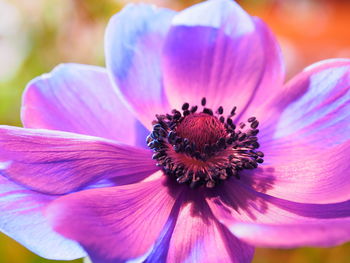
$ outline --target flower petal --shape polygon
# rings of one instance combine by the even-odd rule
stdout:
[[[257,104],[255,109],[250,108],[248,114],[257,116],[261,123],[261,125],[259,137],[263,145],[270,145],[278,138],[302,141],[307,143],[326,147],[340,143],[349,138],[349,125],[345,125],[349,122],[349,98],[350,94],[349,85],[350,81],[349,72],[350,59],[333,59],[319,62],[307,68],[301,73],[291,80],[273,96],[267,97],[265,103]]]
[[[226,110],[230,111],[233,106],[237,106],[240,112],[244,111],[254,98],[255,94],[268,94],[279,88],[283,80],[284,75],[280,51],[277,43],[268,29],[260,20],[252,18],[233,1],[227,0],[218,0],[216,1],[207,1],[189,8],[175,16],[164,46],[163,59],[165,89],[173,107],[179,107],[183,103],[198,104],[202,97],[207,97],[208,106],[215,107],[223,105]]]
[[[183,206],[180,211],[170,242],[167,261],[165,262],[201,262],[205,263],[234,262],[240,263],[251,262],[254,252],[254,248],[240,241],[235,237],[222,225],[215,220],[207,204],[197,196],[189,202],[184,202]]]
[[[120,141],[124,143],[133,145],[137,139],[138,128],[136,128],[137,122],[117,95],[110,81],[107,73],[105,69],[93,66],[74,64],[62,64],[54,69],[51,73],[40,76],[31,81],[27,86],[23,96],[22,119],[24,126],[28,128],[38,128],[58,130],[83,134],[105,138]]]
[[[71,260],[85,256],[85,252],[81,249],[79,245],[72,241],[65,238],[53,231],[43,214],[44,209],[55,197],[42,194],[24,188],[0,176],[0,231],[9,236],[33,252],[45,258],[56,260]]]
[[[263,223],[300,223],[303,221],[336,218],[343,218],[350,217],[350,200],[336,203],[319,204],[313,203],[306,203],[296,202],[274,197],[265,193],[257,192],[236,178],[225,182],[225,185],[216,188],[213,193],[207,196],[209,204],[213,211],[215,216],[231,217],[236,221]]]
[[[266,189],[268,194],[293,201],[320,203],[337,202],[350,199],[350,182],[347,177],[349,168],[350,130],[350,60],[338,59],[320,62],[308,68],[288,84],[280,95],[273,98],[269,108],[260,108],[260,114],[265,114],[265,117],[271,119],[260,129],[263,136],[260,136],[262,149],[265,154],[265,162],[261,169],[244,173],[243,180],[248,177],[248,181],[262,181],[273,179],[273,186]]]
[[[145,263],[159,263],[163,262],[165,263],[167,262],[167,258],[170,242],[172,235],[173,231],[175,227],[179,212],[180,208],[182,204],[181,200],[177,199],[175,203],[170,215],[159,236],[155,244],[144,262]]]
[[[305,90],[304,94],[284,109],[278,123],[274,138],[288,137],[292,136],[310,144],[316,144],[320,146],[327,147],[338,144],[350,139],[350,60],[340,59],[324,61],[311,66],[298,75],[287,84],[286,91],[296,91]]]
[[[231,226],[232,233],[238,237],[238,238],[256,246],[284,248],[290,248],[306,246],[319,246],[323,247],[336,246],[344,243],[350,240],[350,220],[345,220],[333,219],[331,220],[324,220],[319,223],[295,224],[273,225],[266,225],[251,223],[236,223]]]
[[[111,19],[107,28],[105,41],[106,59],[107,68],[111,72],[112,78],[115,82],[120,93],[129,103],[139,119],[145,126],[150,128],[156,113],[162,113],[168,109],[168,103],[163,91],[162,80],[162,75],[160,65],[160,53],[162,48],[164,37],[168,30],[172,18],[175,12],[164,8],[156,8],[150,5],[141,4],[137,5],[129,5]]]
[[[327,149],[320,149],[311,145],[294,142],[287,143],[283,145],[274,144],[275,147],[270,150],[266,155],[266,163],[259,168],[248,172],[242,172],[241,177],[243,182],[251,186],[258,191],[263,191],[270,195],[285,199],[299,202],[320,203],[339,202],[350,199],[350,181],[348,177],[348,172],[350,169],[349,155],[350,147],[350,141],[331,147]]]
[[[35,130],[2,126],[0,128],[0,175],[1,175],[29,188],[40,192],[52,194],[63,194],[81,189],[91,184],[104,179],[117,178],[118,184],[133,183],[141,180],[158,170],[151,158],[151,152],[147,150],[139,148],[117,144],[112,141],[70,133],[58,132],[43,130]]]
[[[212,209],[215,216],[225,225],[229,228],[234,235],[252,245],[280,247],[313,246],[330,246],[337,245],[350,240],[350,200],[341,203],[323,204],[309,204],[293,202],[277,198],[250,190],[236,181],[226,185],[226,191],[221,191],[220,196],[213,198],[209,198],[209,204]],[[232,196],[232,190],[236,191]]]
[[[269,29],[263,21],[257,18],[253,17],[257,33],[259,32],[262,43],[262,47],[264,47],[265,58],[264,65],[264,74],[259,84],[259,88],[255,89],[253,94],[244,106],[244,108],[237,111],[236,122],[243,121],[247,121],[248,118],[255,115],[261,123],[260,128],[263,124],[264,127],[273,124],[274,119],[269,123],[270,118],[265,115],[270,110],[264,107],[268,98],[273,97],[282,90],[285,76],[285,72],[283,59],[280,47],[272,32]],[[255,110],[263,108],[265,109],[261,113]]]
[[[93,262],[124,262],[129,259],[135,259],[147,253],[151,249],[159,235],[169,216],[176,200],[178,193],[174,192],[171,194],[161,178],[156,180],[130,185],[81,191],[58,199],[50,206],[46,212],[56,231],[69,238],[78,241],[87,251]]]

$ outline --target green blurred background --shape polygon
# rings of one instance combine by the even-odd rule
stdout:
[[[0,124],[15,125],[20,126],[20,112],[21,94],[25,86],[32,78],[49,71],[56,65],[63,62],[74,62],[99,65],[104,65],[103,43],[104,29],[110,16],[117,12],[127,3],[136,1],[110,0],[0,0]],[[307,65],[322,59],[334,57],[350,57],[350,0],[241,0],[242,6],[252,14],[262,17],[275,33],[280,41],[286,62],[287,75],[288,79]],[[255,256],[254,263],[301,263],[308,262],[331,263],[350,263],[350,243],[337,247],[324,249],[318,248],[305,248],[289,250],[258,249]],[[29,263],[60,262],[42,259],[33,254],[14,241],[5,236],[0,234],[0,263]],[[199,1],[161,0],[142,1],[179,10]],[[82,260],[76,260],[71,262],[82,262]]]

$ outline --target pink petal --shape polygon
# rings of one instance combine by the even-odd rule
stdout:
[[[181,200],[178,199],[175,203],[173,208],[168,219],[163,228],[155,244],[150,252],[147,256],[145,261],[142,262],[146,263],[150,263],[167,262],[167,259],[170,242],[176,223],[178,216],[180,208],[182,204]]]
[[[94,262],[124,262],[129,259],[135,259],[149,252],[149,251],[155,243],[169,217],[171,211],[178,195],[176,191],[170,194],[168,187],[164,185],[164,180],[158,179],[153,181],[117,187],[105,188],[83,191],[57,199],[48,209],[46,213],[56,230],[63,235],[80,243],[87,251]]]
[[[65,238],[53,231],[47,220],[43,215],[43,211],[50,202],[57,197],[42,194],[24,188],[0,176],[0,231],[6,234],[33,252],[42,257],[55,260],[71,260],[85,256],[85,252],[81,249],[79,245],[72,241]]]
[[[338,59],[336,60],[324,61],[309,67],[289,82],[286,87],[287,90],[305,90],[304,94],[285,108],[281,115],[274,138],[291,137],[296,138],[300,138],[303,142],[317,145],[321,147],[327,147],[338,144],[350,139],[350,60],[344,60]]]
[[[350,240],[350,220],[345,220],[334,219],[330,220],[325,220],[320,223],[294,224],[274,225],[266,225],[251,223],[236,223],[231,226],[232,233],[238,237],[238,238],[256,246],[286,248],[291,248],[303,246],[313,246],[326,247],[339,245]]]
[[[207,195],[207,199],[214,215],[223,221],[228,220],[240,222],[250,222],[272,224],[301,223],[316,222],[326,219],[341,218],[350,218],[350,200],[342,202],[322,204],[295,202],[274,197],[254,190],[237,179],[227,180],[223,185],[214,190],[214,194]]]
[[[54,194],[62,194],[78,190],[104,179],[111,179],[116,178],[119,184],[138,182],[158,170],[151,158],[151,152],[147,150],[118,144],[112,141],[70,133],[57,132],[44,130],[34,130],[19,128],[2,126],[0,129],[0,175],[1,175],[29,188],[40,192]]]
[[[321,203],[338,202],[350,199],[350,181],[348,176],[350,167],[349,157],[350,145],[350,141],[327,149],[321,149],[303,144],[290,142],[289,144],[281,145],[275,144],[265,157],[266,163],[259,168],[252,171],[242,173],[241,177],[243,181],[258,191],[264,191],[270,195],[298,202]]]
[[[276,124],[267,121],[265,127],[262,127],[260,136],[262,149],[265,154],[265,163],[259,171],[252,171],[245,174],[242,178],[246,177],[250,180],[261,181],[268,179],[273,179],[273,185],[267,189],[267,194],[294,201],[320,203],[337,202],[350,199],[350,182],[347,177],[349,168],[350,130],[350,60],[342,60],[338,59],[321,62],[308,68],[288,84],[284,89],[283,93],[273,98],[269,109],[264,112],[262,108],[260,113],[270,117]],[[268,114],[274,111],[274,117],[280,116],[279,120]]]
[[[169,247],[167,262],[200,262],[206,263],[235,262],[240,263],[247,262],[251,262],[254,251],[252,247],[240,241],[235,237],[222,225],[215,220],[207,204],[202,199],[197,196],[190,200],[185,201],[181,209],[177,219],[176,225],[173,231]]]
[[[284,77],[284,73],[278,44],[268,29],[260,20],[252,18],[233,1],[225,0],[207,1],[189,8],[175,16],[164,46],[163,61],[165,90],[173,107],[179,107],[183,103],[198,104],[203,96],[207,97],[208,105],[212,107],[224,106],[225,110],[230,111],[235,104],[241,113],[254,101],[258,103],[263,100],[261,96],[272,93],[279,89]],[[259,95],[257,99],[253,97]]]
[[[291,80],[278,92],[267,97],[265,103],[255,105],[256,109],[250,108],[248,114],[257,116],[261,123],[261,129],[260,138],[264,140],[264,144],[270,144],[278,138],[287,138],[290,140],[302,141],[302,143],[312,144],[315,146],[326,147],[340,143],[350,138],[350,128],[347,124],[350,120],[350,92],[349,88],[350,84],[350,60],[346,59],[334,59],[319,62],[307,68],[302,72]]]
[[[350,240],[350,200],[342,203],[320,204],[312,204],[292,202],[253,191],[237,180],[231,180],[226,182],[224,186],[217,190],[219,194],[208,197],[209,204],[216,218],[230,229],[233,234],[252,245],[283,247],[308,246],[314,246],[318,245],[327,246],[337,245]],[[344,229],[341,232],[339,225]]]
[[[111,84],[105,69],[99,67],[75,64],[64,64],[55,68],[51,73],[40,76],[31,81],[28,85],[23,96],[22,119],[24,126],[28,128],[36,128],[51,129],[90,135],[120,141],[127,144],[134,144],[137,139],[139,128],[136,127],[137,122],[124,105],[123,102],[117,95]]]
[[[160,66],[160,55],[164,39],[169,27],[170,22],[175,12],[167,9],[159,8],[150,5],[141,4],[137,5],[129,5],[111,19],[107,28],[105,47],[107,68],[110,71],[120,93],[128,102],[140,121],[148,128],[152,127],[151,123],[157,113],[164,113],[168,108],[168,103],[162,85],[162,74]]]

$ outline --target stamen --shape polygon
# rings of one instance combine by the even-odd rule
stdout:
[[[204,186],[208,188],[212,188],[231,177],[240,179],[239,172],[244,169],[255,169],[259,164],[263,163],[264,154],[260,151],[255,150],[260,147],[256,135],[260,132],[257,128],[259,124],[255,117],[251,117],[247,120],[251,127],[246,129],[246,123],[240,122],[238,130],[232,118],[235,115],[236,107],[233,108],[227,118],[222,115],[224,111],[223,107],[219,106],[215,114],[211,108],[205,108],[206,102],[205,96],[201,101],[203,108],[202,112],[197,112],[198,106],[191,106],[186,102],[181,106],[182,113],[175,109],[171,111],[171,114],[160,115],[156,115],[156,119],[153,123],[153,130],[147,138],[148,145],[154,152],[152,158],[157,160],[157,165],[161,167],[166,175],[175,178],[179,184],[186,184],[193,188]]]
[[[217,111],[217,112],[219,115],[223,114],[223,108],[224,107],[220,106]]]
[[[249,118],[248,119],[249,124],[250,123],[255,121],[256,119],[256,117],[251,117]]]
[[[251,125],[251,128],[256,129],[258,127],[259,123],[257,120],[254,120]]]
[[[188,110],[189,106],[189,103],[184,103],[182,107],[182,109],[183,111]]]
[[[237,107],[235,105],[231,111],[230,115],[233,116],[235,115],[235,112]]]
[[[190,113],[195,113],[197,111],[198,107],[199,106],[192,106],[190,111],[192,112]]]

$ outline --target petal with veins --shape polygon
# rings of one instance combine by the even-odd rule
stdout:
[[[123,101],[118,96],[112,85],[104,68],[93,66],[74,64],[62,64],[54,69],[51,73],[40,76],[31,81],[27,86],[23,96],[22,115],[22,120],[25,127],[30,128],[61,130],[61,131],[72,132],[115,140],[128,144],[134,145],[138,137],[142,130],[137,126],[138,122],[127,109]]]
[[[158,170],[154,162],[151,158],[152,153],[148,150],[119,144],[104,139],[76,134],[45,130],[35,130],[20,128],[0,126],[0,175],[5,177],[31,189],[44,193],[53,194],[62,194],[80,190],[103,179],[111,179],[115,178],[118,184],[125,184],[140,181],[147,177]]]
[[[150,252],[169,217],[179,192],[169,193],[169,189],[165,185],[164,179],[157,179],[157,180],[129,185],[89,190],[79,192],[58,199],[50,205],[46,213],[55,229],[57,231],[63,235],[80,243],[88,253],[94,262],[124,262],[129,259],[138,258]]]
[[[162,77],[162,71],[160,65],[160,55],[164,39],[170,25],[170,22],[175,12],[164,8],[157,8],[153,6],[144,4],[130,4],[111,19],[106,31],[105,43],[106,63],[113,79],[117,85],[117,90],[127,101],[139,119],[146,127],[150,128],[156,113],[162,113],[169,109],[168,102],[163,90]]]
[[[171,237],[167,260],[166,262],[192,262],[215,263],[225,262],[246,263],[251,262],[254,252],[254,248],[240,241],[229,232],[224,226],[217,222],[205,201],[195,195],[191,200],[186,200],[180,210],[176,224]]]
[[[254,98],[254,94],[258,94],[260,98],[279,89],[282,83],[284,74],[280,51],[276,41],[268,29],[260,20],[252,18],[233,1],[227,0],[219,0],[215,1],[207,1],[191,7],[175,16],[165,42],[162,58],[164,73],[164,84],[169,99],[173,107],[178,108],[185,102],[197,105],[202,97],[208,97],[207,106],[212,107],[224,106],[226,111],[231,111],[233,106],[237,106],[238,110],[242,113]]]
[[[55,232],[44,216],[43,212],[49,203],[57,197],[46,195],[22,187],[0,176],[0,231],[6,234],[33,252],[43,257],[54,260],[72,260],[78,258],[84,257],[85,253],[80,246],[76,243],[63,237]]]

